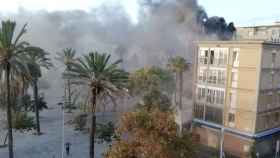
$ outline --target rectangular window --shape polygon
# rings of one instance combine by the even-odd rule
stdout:
[[[218,84],[225,84],[225,72],[223,71],[218,71]]]
[[[231,113],[229,113],[228,118],[228,122],[230,122],[234,123],[235,121],[235,114]]]
[[[205,50],[205,51],[204,64],[208,64],[208,50]]]
[[[202,100],[205,99],[205,88],[198,88],[197,91],[197,96],[198,100]]]
[[[232,58],[233,62],[233,66],[235,67],[238,67],[239,65],[239,49],[234,49],[233,54],[233,60]]]
[[[211,52],[210,57],[210,64],[213,65],[214,64],[215,54],[214,56],[215,51],[213,50],[211,50],[210,54]]]
[[[204,74],[203,70],[200,70],[199,73],[199,78],[198,76],[199,81],[203,81],[203,74]]]

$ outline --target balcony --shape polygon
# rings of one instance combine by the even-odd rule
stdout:
[[[218,67],[226,67],[227,65],[227,59],[221,59],[215,58],[217,59],[209,60],[208,58],[204,58],[203,57],[199,58],[199,65],[211,66]]]
[[[194,105],[194,117],[196,118],[210,122],[216,123],[218,124],[222,124],[223,122],[223,109],[221,108],[214,107],[201,104],[198,104],[198,103]]]

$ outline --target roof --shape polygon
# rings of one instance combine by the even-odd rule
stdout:
[[[279,27],[280,29],[280,21],[278,21],[273,24],[267,25],[263,25],[251,26],[247,26],[237,27],[237,29],[240,28],[254,28],[267,27]]]
[[[214,40],[210,40],[208,41],[199,41],[196,43],[201,44],[260,44],[275,45],[279,45],[280,47],[280,43],[270,42],[272,41],[258,40],[234,40],[226,41]]]

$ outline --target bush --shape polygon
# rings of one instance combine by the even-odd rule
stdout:
[[[23,131],[26,130],[28,131],[34,129],[35,127],[34,117],[28,116],[27,112],[17,112],[13,114],[15,115],[14,116],[12,120],[13,128],[17,130]]]
[[[113,122],[109,122],[105,124],[97,124],[96,132],[97,138],[99,141],[99,143],[104,143],[102,142],[110,143],[115,139],[118,137],[115,135],[115,127]]]
[[[74,118],[73,122],[75,130],[80,130],[80,131],[84,130],[87,123],[87,116],[89,115],[85,114],[80,114]]]

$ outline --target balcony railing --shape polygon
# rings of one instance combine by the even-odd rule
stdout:
[[[227,59],[221,58],[216,58],[212,60],[209,60],[209,58],[201,57],[199,59],[199,64],[202,65],[208,65],[208,64],[212,66],[220,66],[225,67],[227,64]]]

